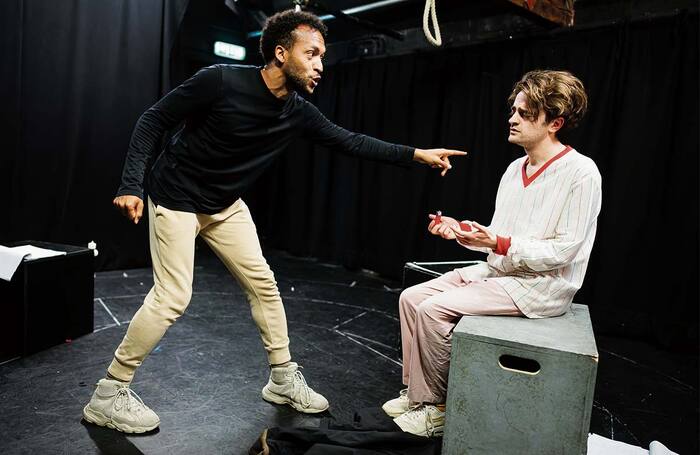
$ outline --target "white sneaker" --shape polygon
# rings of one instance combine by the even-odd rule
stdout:
[[[97,383],[97,387],[90,401],[83,409],[83,416],[86,421],[127,433],[143,433],[154,429],[159,426],[160,420],[156,413],[146,406],[137,394],[130,389],[128,384],[109,379],[102,379]]]
[[[398,397],[388,401],[381,406],[385,413],[391,417],[397,417],[401,415],[410,410],[410,401],[407,395],[408,389],[406,388],[401,390]]]
[[[300,366],[292,361],[287,367],[272,367],[269,380],[266,386],[262,390],[262,396],[264,400],[277,404],[288,404],[298,411],[305,413],[319,413],[328,409],[329,405],[327,400],[308,386],[302,374],[299,370]]]
[[[436,406],[430,405],[421,405],[395,418],[394,422],[405,432],[411,433],[420,436],[427,437],[442,436],[444,432],[445,412],[439,410]]]

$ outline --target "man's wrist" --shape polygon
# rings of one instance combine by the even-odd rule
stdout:
[[[416,161],[420,162],[424,161],[423,158],[424,154],[422,149],[416,148],[415,147],[413,155],[413,160]]]

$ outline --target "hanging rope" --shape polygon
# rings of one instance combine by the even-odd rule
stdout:
[[[423,17],[423,30],[427,40],[434,46],[441,46],[442,42],[436,11],[436,0],[426,0]],[[435,36],[432,35],[429,27],[429,14],[432,21],[433,28],[435,32]]]

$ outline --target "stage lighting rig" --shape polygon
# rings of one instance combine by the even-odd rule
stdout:
[[[404,40],[404,35],[398,31],[378,25],[372,22],[349,15],[342,11],[331,8],[319,1],[315,0],[293,0],[292,3],[297,10],[302,8],[309,9],[328,15],[329,15],[364,28],[393,38],[402,41]]]

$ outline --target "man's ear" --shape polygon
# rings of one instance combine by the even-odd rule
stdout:
[[[274,50],[275,62],[274,62],[276,66],[280,67],[287,61],[288,57],[288,51],[282,46],[281,45],[277,45]]]
[[[554,133],[558,132],[564,125],[565,121],[563,117],[558,117],[556,118],[550,122],[548,128],[549,132]]]

